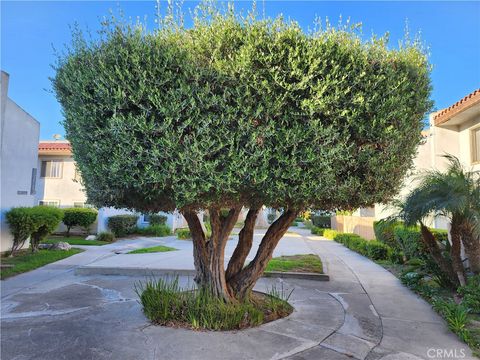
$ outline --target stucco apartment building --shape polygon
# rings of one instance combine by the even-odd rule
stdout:
[[[441,171],[446,169],[447,162],[443,155],[451,154],[459,158],[464,166],[474,171],[480,171],[480,89],[478,89],[446,108],[430,114],[429,119],[429,129],[422,132],[424,139],[423,143],[419,146],[414,163],[414,168],[406,180],[399,196],[401,198],[407,195],[416,185],[418,176],[422,171],[436,169]],[[357,210],[352,216],[337,216],[333,223],[333,227],[341,231],[357,233],[366,238],[374,238],[373,221],[382,219],[392,214],[393,209],[386,204],[376,204],[375,207]],[[448,229],[448,223],[444,218],[439,217],[430,219],[429,226],[441,229]]]
[[[0,143],[1,181],[0,200],[1,220],[0,225],[1,231],[0,253],[10,249],[12,242],[12,237],[5,219],[5,213],[13,207],[26,206],[33,206],[36,192],[37,161],[38,157],[37,153],[40,128],[39,122],[8,97],[9,81],[9,74],[1,70],[1,102],[0,125]]]

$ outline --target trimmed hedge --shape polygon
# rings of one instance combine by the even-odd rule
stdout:
[[[158,224],[156,225],[152,225],[142,228],[137,227],[132,231],[136,234],[144,235],[149,236],[153,236],[162,237],[166,236],[171,235],[171,230],[167,225],[163,224]]]
[[[317,227],[322,228],[331,228],[331,217],[329,216],[316,215],[312,215],[311,218],[312,224]]]
[[[167,221],[167,216],[163,215],[155,214],[151,214],[149,218],[149,222],[150,226],[159,225],[165,225]]]
[[[138,219],[138,215],[131,215],[125,214],[127,215],[117,215],[109,217],[108,222],[108,226],[116,237],[121,237],[133,233],[136,228],[136,226]]]
[[[95,221],[97,217],[97,211],[93,209],[89,208],[67,208],[63,209],[64,213],[63,222],[67,228],[67,236],[71,235],[70,234],[71,227],[79,226],[85,228],[87,228],[92,225]]]
[[[335,230],[329,229],[325,229],[324,233],[323,234],[324,237],[331,240],[334,240],[335,236],[339,234],[339,232]]]
[[[311,226],[311,234],[313,234],[323,236],[326,229],[324,228],[320,228],[315,226]]]
[[[98,234],[97,235],[95,239],[95,240],[100,241],[110,242],[114,242],[115,240],[115,235],[111,232],[102,232]]]
[[[342,244],[350,249],[374,260],[386,260],[391,258],[391,254],[393,253],[393,249],[387,245],[379,241],[375,240],[368,240],[364,239],[357,234],[347,233],[340,233],[334,236],[334,240]]]

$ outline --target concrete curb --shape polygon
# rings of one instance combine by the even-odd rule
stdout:
[[[101,267],[86,266],[82,267],[75,268],[75,275],[105,275],[128,276],[161,276],[165,275],[182,276],[195,276],[195,270],[179,269],[162,269],[154,268],[132,267],[125,268],[111,267]],[[263,277],[294,278],[299,279],[322,281],[329,281],[329,275],[325,274],[312,273],[282,272],[272,271],[270,272],[265,272]]]

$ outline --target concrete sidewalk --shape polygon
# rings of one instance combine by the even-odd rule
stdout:
[[[318,253],[328,268],[332,280],[327,282],[293,279],[260,279],[255,289],[266,290],[274,286],[288,290],[295,289],[290,300],[295,309],[289,317],[248,330],[228,332],[193,331],[150,325],[142,313],[134,288],[143,278],[121,276],[75,275],[73,270],[79,267],[118,261],[124,257],[137,255],[115,255],[115,251],[138,246],[153,246],[162,243],[182,249],[168,254],[186,255],[190,243],[166,238],[132,240],[93,249],[51,265],[2,282],[1,359],[8,359],[212,359],[320,359],[345,360],[349,359],[386,360],[438,359],[438,350],[455,351],[459,359],[472,359],[469,349],[449,331],[444,322],[429,305],[407,289],[392,275],[381,267],[336,243],[298,229],[291,229],[299,235],[290,234],[281,241],[276,254]],[[180,277],[181,284],[192,287],[192,277]],[[233,239],[228,246],[230,253],[236,243]],[[184,265],[188,264],[186,259],[177,259]]]

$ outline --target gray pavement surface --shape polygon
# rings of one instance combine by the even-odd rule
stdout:
[[[321,257],[330,276],[330,282],[320,282],[311,280],[262,278],[257,284],[256,289],[265,291],[273,285],[286,290],[294,289],[290,302],[296,308],[289,317],[248,330],[225,332],[195,331],[156,326],[151,325],[142,313],[133,285],[145,277],[96,275],[76,275],[76,270],[85,267],[119,267],[138,266],[189,269],[192,265],[191,242],[170,238],[143,238],[131,239],[100,247],[84,247],[86,251],[37,270],[1,281],[1,359],[185,359],[330,359],[405,360],[446,358],[437,355],[454,353],[458,359],[472,359],[471,351],[448,330],[445,323],[427,303],[404,287],[393,275],[374,263],[334,242],[310,234],[304,229],[292,228],[276,249],[275,256],[316,252]],[[179,251],[153,254],[121,254],[136,248],[154,246],[161,244],[176,247]],[[194,283],[190,276],[180,276],[181,285],[190,286]],[[232,252],[237,240],[234,236],[227,246],[227,259]],[[258,230],[255,243],[259,242],[264,231]]]

